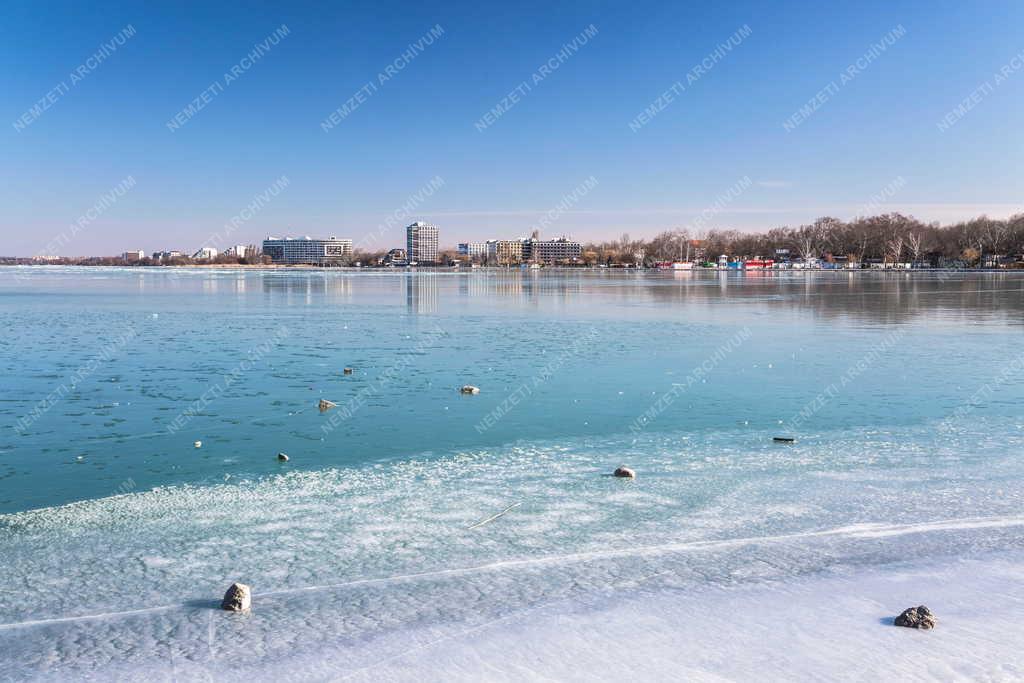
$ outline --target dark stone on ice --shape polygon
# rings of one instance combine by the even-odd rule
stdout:
[[[248,585],[239,583],[233,583],[226,592],[222,601],[221,606],[223,610],[240,612],[249,610],[251,606],[251,590]]]
[[[894,625],[898,626],[925,630],[934,628],[936,624],[936,619],[933,613],[925,606],[921,606],[908,608],[895,618]]]

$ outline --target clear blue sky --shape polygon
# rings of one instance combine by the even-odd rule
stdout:
[[[704,223],[703,228],[764,229],[829,214],[847,218],[900,177],[900,186],[880,207],[945,222],[984,212],[1000,217],[1024,209],[1024,69],[1010,63],[1024,58],[1024,4],[1019,2],[939,3],[702,2],[458,3],[310,3],[297,0],[287,3],[9,3],[5,6],[0,77],[2,173],[0,255],[35,255],[129,175],[136,184],[59,251],[68,254],[112,254],[128,249],[195,249],[282,175],[289,185],[238,228],[231,241],[256,242],[271,232],[362,237],[436,176],[445,183],[410,216],[439,224],[443,243],[525,235],[561,198],[592,176],[599,183],[543,229],[546,237],[567,233],[582,240],[685,226],[744,177],[752,184]],[[445,32],[329,132],[320,127],[325,119],[437,24]],[[289,33],[174,132],[166,123],[282,24]],[[790,132],[782,124],[894,28],[906,32]],[[540,83],[532,84],[533,73],[592,23],[598,33]],[[695,82],[687,84],[687,72],[744,25],[752,32]],[[129,24],[135,33],[76,84],[68,76]],[[629,123],[679,79],[688,87],[646,125],[633,131]],[[533,88],[484,131],[474,125],[525,79]],[[938,123],[986,82],[976,104],[943,132]],[[30,109],[62,82],[69,86],[33,118]],[[401,245],[401,230],[387,231],[379,246]],[[1012,70],[999,85],[993,78],[1005,64]]]

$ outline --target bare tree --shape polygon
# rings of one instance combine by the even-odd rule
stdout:
[[[937,223],[925,224],[910,216],[891,213],[883,215],[861,217],[847,223],[832,217],[823,217],[795,229],[785,226],[774,227],[766,232],[741,232],[729,229],[709,229],[699,245],[710,261],[720,254],[741,258],[769,255],[781,247],[790,247],[798,255],[806,259],[822,256],[826,251],[847,256],[852,260],[879,259],[900,263],[907,257],[917,261],[928,258],[965,259],[972,263],[989,253],[1024,254],[1024,213],[1002,221],[982,217],[944,227]],[[618,240],[586,245],[585,250],[596,253],[598,262],[632,264],[640,260],[676,260],[686,249],[687,235],[680,230],[667,230],[649,240],[633,240],[626,233]]]
[[[815,225],[803,225],[792,234],[793,242],[798,253],[803,260],[808,260],[817,256],[820,251],[821,245],[821,234],[819,228]]]
[[[660,233],[646,243],[645,251],[650,258],[656,261],[672,261],[682,257],[686,250],[688,236],[685,230],[673,230]],[[635,251],[639,243],[630,245],[630,250]]]
[[[886,243],[886,252],[887,256],[891,256],[894,264],[900,263],[904,246],[904,237],[899,234],[894,234],[892,238]]]
[[[819,242],[818,247],[819,255],[822,250],[827,248],[831,249],[834,245],[842,237],[843,222],[836,218],[827,216],[818,218],[813,225]]]
[[[689,233],[684,228],[676,231],[675,236],[678,249],[678,257],[681,261],[688,251],[688,243],[690,240]]]
[[[988,220],[980,227],[980,239],[986,250],[991,254],[998,254],[1000,251],[1008,235],[1008,226],[1006,222],[998,220]]]
[[[984,227],[984,223],[987,222],[987,218],[983,216],[981,218],[956,225],[959,245],[963,250],[971,250],[977,252],[980,256],[984,247],[984,239],[983,235]]]
[[[910,232],[907,236],[908,247],[909,247],[912,259],[915,262],[919,261],[922,250],[922,235],[918,232]]]

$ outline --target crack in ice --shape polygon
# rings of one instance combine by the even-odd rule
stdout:
[[[863,523],[827,529],[769,536],[675,542],[630,548],[591,551],[553,556],[499,561],[469,567],[435,570],[387,577],[360,579],[340,583],[280,589],[254,594],[254,598],[269,598],[350,587],[466,575],[475,573],[556,564],[564,564],[611,558],[734,548],[749,545],[783,543],[790,541],[835,537],[864,538],[886,538],[921,533],[1015,527],[1024,525],[1024,516],[953,519],[904,524]],[[191,607],[188,602],[153,607],[88,615],[57,617],[0,624],[0,631],[48,625],[133,616]]]

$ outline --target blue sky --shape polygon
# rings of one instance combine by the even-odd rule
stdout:
[[[1023,210],[1024,120],[1024,5],[1018,2],[954,3],[863,2],[840,7],[818,2],[652,3],[622,2],[541,3],[278,3],[16,3],[7,5],[0,74],[1,255],[39,254],[129,176],[135,185],[91,217],[58,250],[63,254],[113,254],[128,249],[196,249],[284,175],[288,185],[239,224],[228,242],[257,242],[269,233],[362,237],[374,231],[435,177],[445,184],[417,203],[409,217],[438,223],[443,243],[525,235],[551,210],[564,203],[543,233],[594,239],[683,227],[754,230],[809,221],[825,213],[847,218],[882,194],[878,207],[945,222],[984,213],[999,217]],[[894,30],[901,34],[790,131],[783,123]],[[444,32],[383,83],[377,76],[436,25]],[[133,34],[73,85],[68,76],[129,25]],[[225,86],[224,74],[282,25],[288,32]],[[532,85],[517,103],[481,131],[475,124],[524,80]],[[591,25],[597,32],[537,83],[532,75]],[[687,88],[636,131],[629,124],[678,80]],[[371,81],[378,87],[350,114],[326,132],[320,124]],[[744,26],[750,32],[693,82],[686,75]],[[167,124],[214,82],[224,87],[174,131]],[[943,130],[938,124],[974,93],[975,102]],[[401,245],[399,220],[376,246]],[[568,203],[562,199],[592,176],[598,184]],[[725,202],[715,200],[746,178],[749,186]]]

